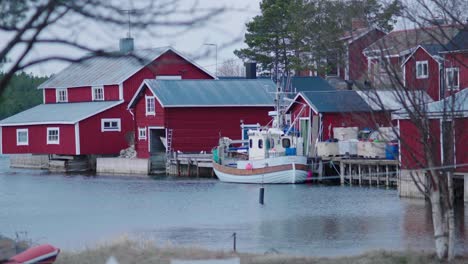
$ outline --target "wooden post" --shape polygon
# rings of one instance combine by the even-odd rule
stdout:
[[[358,164],[358,178],[359,184],[361,187],[362,183],[362,179],[361,168],[361,164]]]
[[[372,184],[371,165],[368,165],[368,175],[369,179],[368,177],[369,185],[370,187]]]
[[[341,160],[340,163],[340,181],[341,185],[344,185],[344,173],[345,167],[344,169],[344,164]]]
[[[175,156],[176,162],[176,166],[177,174],[180,178],[181,174],[180,161],[178,157],[178,155],[176,152]]]
[[[195,160],[196,164],[196,167],[197,179],[200,175],[200,171],[198,159]]]
[[[349,182],[351,186],[352,184],[352,179],[353,181],[352,176],[352,165],[353,164],[349,163]]]
[[[187,158],[187,176],[190,177],[191,177],[191,159],[189,158]]]
[[[377,186],[381,185],[380,184],[380,172],[379,174],[380,170],[379,165],[378,163],[376,166],[377,181]]]
[[[386,166],[386,186],[388,189],[389,185],[389,169],[387,164]]]

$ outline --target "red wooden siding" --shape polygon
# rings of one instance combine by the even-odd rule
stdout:
[[[148,141],[150,135],[148,129],[149,126],[165,127],[165,110],[155,98],[155,116],[146,116],[146,103],[145,96],[153,96],[150,90],[146,88],[144,92],[137,102],[133,111],[135,116],[135,137],[136,145],[135,145],[138,157],[143,158],[149,158]],[[147,139],[138,140],[138,128],[147,128]]]
[[[92,91],[90,86],[86,86],[88,87],[80,87],[66,89],[68,90],[68,102],[87,102],[92,101]]]
[[[177,151],[190,152],[209,151],[218,144],[219,135],[233,139],[240,139],[241,135],[240,120],[243,120],[244,124],[255,124],[266,125],[271,119],[268,115],[268,111],[272,111],[274,107],[224,107],[216,108],[205,107],[201,108],[166,108],[165,116],[167,127],[173,129],[173,150]]]
[[[169,51],[161,56],[157,59],[150,65],[142,69],[135,74],[124,82],[124,100],[128,102],[132,98],[144,79],[153,79],[160,75],[181,75],[183,79],[213,79],[213,78],[194,65],[184,59],[173,52]]]
[[[40,154],[56,154],[75,155],[75,142],[74,125],[33,125],[29,126],[14,126],[2,127],[2,138],[3,154],[21,154],[25,153]],[[59,127],[59,140],[60,144],[47,144],[47,127]],[[16,129],[24,129],[28,128],[28,145],[22,146],[16,146]]]
[[[422,48],[418,48],[418,49],[406,63],[405,66],[405,76],[406,88],[422,90],[426,91],[431,98],[436,101],[439,100],[439,67],[437,62]],[[416,61],[428,61],[428,77],[423,79],[417,79],[416,74]]]
[[[123,149],[128,147],[128,144],[125,138],[126,133],[133,133],[133,124],[131,114],[126,109],[125,103],[117,106],[79,122],[80,138],[80,150],[81,154],[118,154]],[[101,132],[101,118],[121,118],[121,131],[119,132],[114,131],[110,132]]]
[[[119,100],[119,85],[105,85],[104,88],[104,97],[105,101],[115,101]]]
[[[54,89],[45,89],[45,98],[44,96],[45,102],[43,103],[56,103],[56,90]]]
[[[386,35],[384,33],[378,30],[373,30],[364,36],[354,41],[348,46],[349,53],[349,79],[354,80],[360,80],[364,78],[367,71],[367,58],[363,55],[363,50],[376,41]],[[343,77],[344,79],[344,75],[340,75]]]
[[[466,130],[468,127],[468,118],[463,118],[465,119],[457,119],[455,123],[455,138],[456,144],[455,148],[456,158],[456,164],[468,164],[468,134]],[[461,172],[468,173],[468,166],[463,166],[465,167],[460,167],[456,168],[456,172]]]
[[[416,126],[409,120],[399,120],[400,132],[401,165],[402,169],[421,169],[429,167],[424,153],[423,144],[422,140],[426,140],[426,142],[432,142],[435,152],[433,161],[436,166],[440,166],[440,124],[439,120],[430,120],[431,137],[427,139],[422,138]]]

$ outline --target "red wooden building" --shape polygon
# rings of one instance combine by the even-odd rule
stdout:
[[[430,53],[436,52],[441,47],[448,47],[456,40],[463,37],[466,33],[463,28],[456,25],[440,25],[436,26],[403,30],[397,30],[393,31],[364,49],[363,53],[366,57],[368,61],[368,77],[370,82],[376,87],[391,87],[396,72],[400,80],[404,80],[407,76],[403,71],[402,65],[415,51],[419,46],[423,46]],[[428,64],[427,71],[431,70]],[[415,56],[420,56],[419,52]],[[431,91],[430,95],[433,95]]]
[[[125,136],[133,132],[133,114],[127,110],[127,105],[144,79],[212,79],[217,78],[172,48],[157,48],[155,49],[137,50],[123,56],[113,57],[96,57],[81,63],[74,63],[42,84],[38,88],[43,90],[44,103],[38,106],[8,118],[0,121],[0,151],[5,154],[29,153],[36,154],[54,154],[77,155],[100,154],[118,154],[120,150],[129,147]]]
[[[152,154],[156,154],[171,151],[192,152],[209,151],[218,144],[218,139],[222,136],[240,140],[243,136],[241,125],[255,127],[259,125],[265,125],[272,119],[268,116],[268,112],[274,110],[272,93],[275,89],[275,85],[270,79],[245,80],[201,80],[193,81],[187,80],[175,81],[153,80],[145,80],[128,106],[135,116],[136,145],[137,157],[142,158],[147,158]]]
[[[291,120],[298,120],[295,123],[295,129],[301,132],[306,142],[305,146],[309,146],[305,153],[310,153],[314,149],[316,140],[320,141],[324,141],[335,138],[333,131],[333,127],[357,127],[360,129],[368,128],[375,129],[378,123],[382,126],[389,126],[390,116],[388,112],[378,111],[374,111],[364,99],[355,91],[342,90],[332,91],[301,92],[295,97],[293,102],[287,107],[287,113],[291,114]]]
[[[468,175],[468,143],[468,133],[465,132],[468,127],[468,88],[442,100],[427,104],[427,111],[426,115],[429,121],[430,135],[426,138],[426,142],[433,144],[430,151],[434,151],[432,162],[437,166],[444,164],[444,159],[453,158],[448,164],[458,164],[463,166],[455,166],[455,172]],[[422,143],[423,137],[415,124],[410,119],[405,110],[394,113],[393,118],[397,120],[401,136],[400,141],[400,158],[402,170],[425,170],[429,167],[427,157],[425,154],[427,150]],[[449,142],[444,142],[441,129],[450,129],[453,136],[449,138]],[[443,117],[444,113],[452,117],[444,122]],[[444,149],[449,149],[451,153],[444,153]],[[449,144],[448,148],[442,148],[442,146]],[[451,110],[444,110],[444,107]]]

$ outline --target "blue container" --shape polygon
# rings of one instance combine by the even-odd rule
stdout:
[[[288,156],[292,156],[296,155],[296,148],[286,148],[285,151],[285,155]]]
[[[385,149],[386,159],[393,160],[397,159],[398,155],[398,143],[388,143]]]

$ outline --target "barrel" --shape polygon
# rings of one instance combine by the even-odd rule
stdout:
[[[385,151],[386,159],[393,160],[397,159],[398,155],[398,143],[388,143],[386,146]]]

